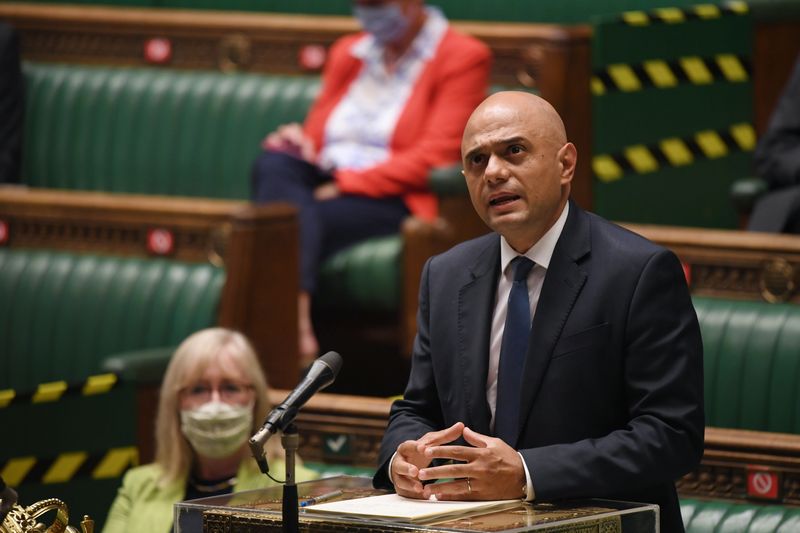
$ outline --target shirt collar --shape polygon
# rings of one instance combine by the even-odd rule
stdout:
[[[448,28],[448,22],[441,10],[433,6],[425,6],[427,16],[424,24],[404,54],[401,61],[407,57],[417,57],[424,60],[433,56],[441,39]],[[378,43],[368,32],[363,37],[355,43],[351,49],[351,54],[362,61],[371,60],[382,60],[384,47]]]
[[[569,211],[569,202],[567,202],[559,217],[550,229],[529,249],[523,255],[530,259],[547,270],[556,245],[564,228]],[[520,254],[514,250],[504,237],[501,235],[501,272],[505,273],[510,262]]]

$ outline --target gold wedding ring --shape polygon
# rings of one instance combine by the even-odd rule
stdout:
[[[471,478],[467,477],[466,480],[468,491],[468,492],[470,495],[472,491],[470,479]]]

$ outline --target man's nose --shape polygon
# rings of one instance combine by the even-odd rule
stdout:
[[[491,183],[499,181],[504,181],[508,179],[508,170],[502,158],[492,155],[488,159],[484,174],[484,177],[486,181]]]

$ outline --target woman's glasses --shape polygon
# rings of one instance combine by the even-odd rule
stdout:
[[[207,383],[198,383],[181,389],[180,393],[185,397],[196,403],[205,403],[212,400],[214,389],[218,392],[220,400],[227,403],[237,403],[245,401],[249,392],[254,387],[251,385],[225,381],[215,387]]]

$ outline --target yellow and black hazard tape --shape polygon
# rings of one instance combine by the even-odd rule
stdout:
[[[111,448],[107,451],[97,452],[76,451],[62,453],[55,457],[47,458],[38,458],[31,456],[18,457],[0,461],[1,468],[0,473],[7,485],[16,487],[28,483],[46,484],[65,483],[77,478],[106,479],[119,477],[129,468],[138,464],[138,449],[134,446]]]
[[[64,381],[56,381],[39,384],[34,391],[17,391],[13,389],[0,389],[0,409],[19,403],[44,403],[58,401],[64,397],[77,395],[88,396],[107,393],[115,387],[120,381],[119,377],[113,373],[102,374],[90,376],[83,381],[72,383]]]
[[[730,1],[720,4],[700,4],[684,8],[672,7],[658,8],[648,11],[625,11],[619,17],[619,22],[632,26],[648,26],[654,24],[677,24],[693,20],[712,20],[727,16],[737,16],[746,15],[749,11],[749,7],[746,1]]]
[[[688,56],[669,61],[658,59],[649,60],[638,64],[612,64],[594,72],[591,81],[591,90],[594,95],[602,95],[612,91],[633,92],[651,88],[664,89],[672,88],[682,84],[706,85],[721,81],[732,83],[743,83],[749,81],[751,76],[751,68],[749,59],[741,55],[729,54],[718,54],[712,57]]]
[[[756,134],[751,123],[739,123],[720,130],[704,130],[683,138],[673,137],[663,139],[656,143],[649,145],[639,144],[626,147],[619,153],[598,155],[594,157],[592,163],[594,173],[602,182],[612,182],[629,173],[644,174],[654,172],[663,167],[679,167],[689,165],[700,159],[716,159],[734,152],[752,151],[756,143]]]

